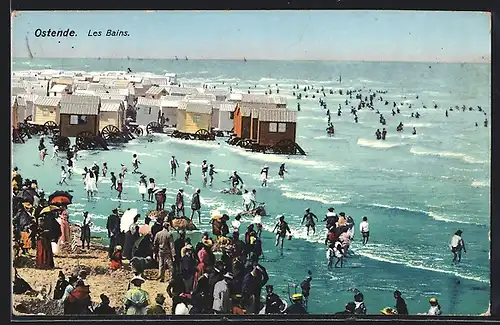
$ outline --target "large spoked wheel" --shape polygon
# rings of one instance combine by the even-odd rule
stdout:
[[[142,136],[144,134],[144,130],[140,127],[136,127],[134,130],[134,134],[138,136]]]
[[[114,141],[120,138],[121,138],[121,133],[119,129],[116,126],[112,125],[108,125],[101,130],[101,137],[107,141],[113,142]]]
[[[83,150],[92,150],[96,148],[96,144],[94,140],[94,136],[91,132],[85,131],[83,131],[78,134],[76,138],[76,144],[78,149]]]
[[[162,133],[163,129],[163,127],[157,122],[151,122],[146,126],[146,130],[147,134],[158,133]]]

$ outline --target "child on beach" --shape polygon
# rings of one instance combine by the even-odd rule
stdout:
[[[47,150],[45,147],[42,151],[41,149],[40,156],[42,163],[44,163],[45,158],[47,155]]]
[[[52,154],[51,159],[52,161],[55,157],[56,160],[58,160],[58,156],[57,156],[59,151],[59,147],[56,145],[54,145],[53,150],[53,154]]]
[[[124,178],[128,170],[126,166],[122,163],[121,165],[122,171],[121,169],[121,174]]]
[[[64,183],[66,185],[70,185],[66,182],[67,174],[67,173],[64,166],[61,166],[61,179],[59,183],[57,184],[62,185]]]
[[[137,154],[133,154],[133,158],[132,162],[133,168],[134,168],[132,173],[135,174],[140,173],[138,172],[139,164],[141,164],[137,157]]]
[[[102,176],[105,177],[106,177],[107,173],[108,167],[106,162],[104,162],[102,168]]]
[[[123,181],[124,179],[123,174],[120,173],[118,176],[117,184],[116,189],[118,192],[118,194],[117,199],[121,199],[121,197],[123,189]]]
[[[214,174],[218,173],[214,170],[214,166],[215,165],[211,164],[209,166],[209,173],[208,171],[210,178],[210,185],[214,184],[213,183],[214,178]]]
[[[145,176],[144,174],[140,176],[139,185],[139,192],[141,196],[142,201],[146,200],[145,199],[145,195],[147,191],[147,183],[145,179],[146,175]]]
[[[85,177],[85,187],[87,192],[88,200],[89,201],[93,198],[94,194],[97,190],[96,184],[96,180],[95,175],[93,171],[89,169]]]
[[[116,185],[117,179],[114,173],[115,172],[112,172],[110,173],[111,187],[109,188],[117,190],[116,189]]]

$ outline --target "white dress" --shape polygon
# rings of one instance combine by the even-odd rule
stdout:
[[[94,176],[94,178],[91,178],[89,173],[88,172],[85,178],[85,187],[86,191],[96,192],[97,190],[96,184],[96,180]]]
[[[265,172],[262,172],[260,176],[260,181],[263,182],[267,180],[267,177]]]
[[[146,183],[140,182],[139,185],[139,194],[146,194],[147,192],[147,188],[145,184]]]

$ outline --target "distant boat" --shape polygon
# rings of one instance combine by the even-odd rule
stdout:
[[[130,60],[130,58],[131,57],[127,56],[127,60]]]
[[[98,60],[101,60],[101,57],[98,57]]]
[[[342,77],[340,73],[339,79],[339,83],[342,83]]]
[[[27,35],[25,38],[26,42],[26,44],[30,60],[31,59],[33,59],[33,55],[30,48],[28,40],[28,39]]]
[[[244,62],[247,62],[247,60],[244,56]]]
[[[185,60],[188,60],[188,57],[186,55]]]
[[[178,58],[179,57],[175,56],[175,60],[178,60]]]

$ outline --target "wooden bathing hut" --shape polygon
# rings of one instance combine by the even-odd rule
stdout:
[[[122,130],[124,123],[125,108],[123,102],[113,102],[115,101],[106,102],[102,99],[99,115],[99,130],[103,130],[106,126],[115,126],[118,130]]]
[[[213,95],[215,96],[217,101],[224,101],[228,98],[229,94],[229,91],[220,89],[205,89],[204,94],[208,94]]]
[[[60,102],[61,98],[59,97],[39,96],[34,103],[35,108],[34,111],[34,115],[32,119],[33,124],[39,125],[43,125],[50,122],[58,126],[59,121],[60,107]]]
[[[161,100],[161,112],[165,120],[165,125],[175,127],[177,124],[177,119],[179,103],[178,97],[167,96],[163,96],[160,100]]]
[[[195,133],[201,130],[205,130],[208,132],[210,131],[212,124],[212,104],[207,101],[184,101],[179,106],[179,111],[181,113],[178,117],[177,130],[181,132],[188,133]]]
[[[213,102],[212,126],[216,128],[221,131],[232,131],[234,128],[234,114],[236,106],[236,103],[223,101],[224,102]]]
[[[161,112],[161,99],[154,99],[142,97],[138,97],[136,107],[136,122],[138,125],[145,126],[154,121],[156,122],[158,121],[158,117]]]
[[[152,86],[146,91],[145,96],[146,98],[155,99],[159,99],[167,94],[165,87],[161,86]]]
[[[257,142],[261,146],[272,146],[281,141],[291,142],[295,143],[296,137],[296,112],[284,109],[262,109],[258,111]]]
[[[95,136],[99,134],[99,121],[100,99],[98,96],[90,96],[80,95],[76,96],[72,95],[66,95],[61,98],[60,105],[60,135],[66,137],[75,137],[83,132],[87,132]]]
[[[49,92],[49,96],[52,97],[61,97],[66,94],[71,94],[72,92],[71,86],[69,85],[59,84],[55,84],[50,88]]]
[[[251,139],[252,120],[251,115],[253,109],[269,109],[276,108],[276,105],[263,103],[258,103],[238,102],[236,106],[234,113],[234,134],[238,137],[242,139]]]
[[[171,87],[167,87],[166,90],[168,94],[168,95],[173,96],[181,97],[183,98],[187,95],[192,95],[197,94],[199,93],[198,89],[194,88],[182,87],[173,86]]]

